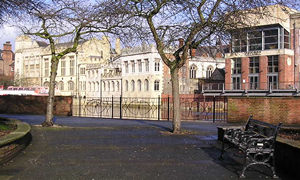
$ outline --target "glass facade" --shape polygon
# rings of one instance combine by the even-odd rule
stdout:
[[[260,50],[279,49],[290,48],[290,34],[287,30],[280,26],[274,26],[272,27],[263,27],[258,29],[250,30],[245,30],[241,32],[236,32],[232,33],[232,52],[241,52],[256,51]]]

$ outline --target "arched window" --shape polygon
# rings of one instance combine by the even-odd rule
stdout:
[[[131,82],[131,91],[135,91],[135,81],[133,79]]]
[[[110,86],[111,88],[110,83],[109,81],[107,84],[107,91],[111,92],[109,91],[111,91]]]
[[[142,84],[140,78],[137,82],[137,86],[139,92],[140,91],[142,90]]]
[[[128,80],[126,80],[125,83],[125,91],[128,91],[128,85],[129,87],[128,83]]]
[[[59,90],[62,91],[64,90],[64,82],[62,81],[60,81],[58,85]]]
[[[103,91],[106,91],[106,84],[107,83],[103,82]]]
[[[117,81],[116,86],[116,90],[118,93],[120,89],[120,85],[119,81]]]
[[[88,91],[91,91],[91,86],[92,86],[90,81],[88,84]]]
[[[195,79],[196,78],[196,74],[197,68],[195,65],[192,65],[190,68],[190,79]]]
[[[68,90],[72,91],[73,89],[74,91],[74,82],[73,81],[69,81],[68,84]]]
[[[95,82],[93,82],[92,85],[92,91],[95,92]]]
[[[159,80],[155,80],[154,85],[154,90],[157,91],[159,90]]]
[[[207,69],[206,74],[206,78],[210,78],[212,74],[213,70],[213,67],[212,66],[208,66]]]
[[[149,82],[146,78],[144,82],[144,89],[145,91],[149,91]]]
[[[112,81],[112,88],[111,88],[114,93],[115,90],[115,83],[116,82]]]
[[[45,82],[44,82],[43,86],[45,87],[49,87],[50,83],[47,81]]]
[[[99,82],[97,82],[96,85],[96,91],[99,92]]]

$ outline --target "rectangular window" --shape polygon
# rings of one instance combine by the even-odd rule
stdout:
[[[72,76],[76,73],[74,71],[75,61],[73,55],[71,58],[70,56],[70,76]]]
[[[135,71],[135,62],[133,61],[131,61],[131,65],[132,73],[136,72]]]
[[[241,58],[235,58],[233,59],[232,60],[233,67],[232,70],[232,74],[241,74]]]
[[[264,49],[278,49],[278,29],[272,29],[270,30],[264,30]]]
[[[149,60],[147,59],[144,60],[145,64],[145,71],[148,72],[149,72]]]
[[[250,85],[249,89],[258,89],[259,87],[259,76],[249,76],[249,85]]]
[[[278,56],[268,56],[268,73],[278,73]]]
[[[262,32],[260,31],[254,31],[252,32],[248,32],[248,37],[249,51],[262,50]]]
[[[34,64],[31,64],[30,67],[30,74],[29,72],[30,76],[30,77],[34,77],[35,73],[35,71]]]
[[[127,61],[124,62],[125,68],[125,72],[128,73],[129,72],[129,68],[128,63]]]
[[[273,89],[278,89],[278,75],[272,74],[274,75],[268,75],[268,86],[269,84],[268,88]]]
[[[45,66],[44,68],[45,72],[45,77],[48,77],[49,75],[49,59],[48,58],[44,60]]]
[[[61,76],[65,76],[66,72],[66,63],[65,59],[61,59]]]
[[[247,50],[247,34],[245,33],[236,33],[232,35],[232,52],[246,52]]]
[[[142,64],[141,60],[137,60],[138,64],[139,73],[140,72],[142,72]]]
[[[232,77],[232,88],[233,90],[237,90],[241,89],[241,78],[239,77]]]
[[[249,73],[251,74],[255,74],[259,73],[259,57],[250,57],[249,64]]]
[[[85,68],[80,68],[80,74],[83,75],[85,74]]]

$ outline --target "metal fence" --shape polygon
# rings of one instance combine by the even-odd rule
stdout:
[[[172,120],[173,116],[173,103],[171,97],[163,98],[139,98],[117,97],[88,98],[81,98],[74,98],[73,103],[73,116],[93,117],[106,118],[131,119],[137,119],[160,120]],[[199,97],[197,98],[180,98],[180,105],[181,119],[184,120],[192,120],[221,121],[227,121],[227,101],[226,97]]]

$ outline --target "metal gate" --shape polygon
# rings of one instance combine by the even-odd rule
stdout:
[[[168,97],[166,98],[139,98],[117,97],[104,97],[100,98],[73,98],[73,116],[95,117],[106,118],[131,119],[161,120],[172,120],[173,116],[173,107],[172,98]],[[186,98],[180,98],[180,104],[181,120],[202,120],[215,122],[216,121],[227,121],[227,97],[219,97],[208,97]]]

